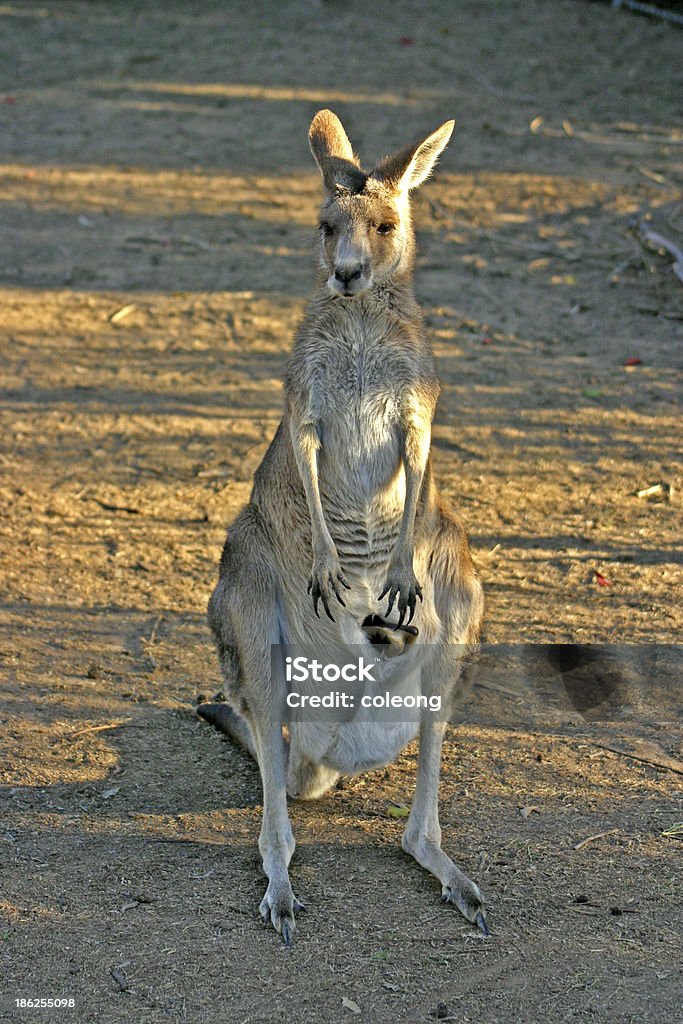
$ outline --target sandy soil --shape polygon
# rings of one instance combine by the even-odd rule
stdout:
[[[310,908],[289,951],[258,923],[260,786],[255,766],[196,718],[193,704],[220,684],[204,616],[227,523],[248,496],[251,478],[280,417],[282,369],[312,277],[311,245],[320,185],[305,142],[309,118],[321,105],[335,108],[367,162],[455,115],[457,137],[415,204],[420,250],[417,277],[444,388],[434,433],[435,460],[444,491],[465,519],[488,597],[488,641],[668,645],[680,639],[680,352],[683,291],[667,256],[643,245],[633,225],[642,222],[682,244],[681,31],[603,6],[578,2],[345,3],[217,4],[66,2],[4,4],[0,8],[0,389],[0,671],[0,1020],[25,1021],[429,1021],[674,1021],[680,1008],[680,845],[667,830],[681,820],[677,679],[659,670],[657,700],[623,695],[591,709],[557,689],[535,700],[523,678],[481,678],[445,746],[442,798],[445,846],[487,893],[492,935],[485,941],[439,901],[438,886],[402,854],[390,803],[410,803],[416,758],[412,746],[393,767],[357,779],[318,803],[291,807],[298,849],[292,868],[294,887]],[[16,1010],[21,997],[74,997],[73,1011]],[[604,748],[644,752],[646,762]]]

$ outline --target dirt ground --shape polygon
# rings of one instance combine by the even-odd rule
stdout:
[[[439,886],[400,851],[401,822],[388,809],[411,802],[416,748],[408,748],[395,766],[355,779],[316,804],[292,805],[295,892],[309,905],[290,950],[257,920],[264,885],[257,850],[261,795],[258,772],[248,759],[196,718],[194,704],[220,687],[205,616],[226,526],[250,493],[250,480],[280,417],[282,368],[312,280],[311,248],[320,184],[305,139],[310,116],[323,105],[335,109],[367,162],[456,116],[459,127],[435,177],[414,200],[420,248],[417,277],[444,388],[434,432],[435,461],[444,492],[464,517],[487,594],[487,641],[672,645],[680,639],[680,353],[683,292],[667,255],[642,244],[639,222],[682,244],[681,30],[599,4],[466,0],[462,2],[114,3],[65,2],[0,5],[0,561],[0,1020],[17,1021],[389,1022],[658,1021],[680,1020],[680,746],[680,677],[659,673],[661,701],[627,696],[590,708],[557,689],[541,698],[505,668],[475,685],[445,743],[442,791],[444,846],[486,893],[492,935],[485,940],[439,900]],[[15,998],[75,998],[71,1010],[15,1009]]]

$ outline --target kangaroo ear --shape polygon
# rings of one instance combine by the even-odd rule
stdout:
[[[310,127],[308,136],[311,150],[322,175],[324,184],[330,192],[339,187],[355,191],[361,189],[367,177],[361,172],[358,159],[355,155],[350,142],[338,117],[331,110],[321,110],[314,117]]]
[[[423,141],[409,146],[382,160],[372,173],[372,177],[376,178],[400,193],[417,187],[429,176],[440,154],[448,143],[451,137],[455,124],[455,120],[449,120]]]

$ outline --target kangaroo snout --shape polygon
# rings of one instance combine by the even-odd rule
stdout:
[[[352,263],[337,264],[328,282],[329,287],[334,293],[348,297],[366,290],[371,284],[367,263],[357,261]]]
[[[361,277],[362,270],[361,266],[357,264],[356,268],[350,267],[337,268],[334,275],[336,280],[344,284],[347,284]]]

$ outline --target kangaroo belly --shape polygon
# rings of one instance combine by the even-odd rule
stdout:
[[[338,552],[343,571],[349,575],[349,582],[355,581],[375,585],[379,577],[384,577],[391,552],[398,537],[404,504],[400,496],[378,495],[374,501],[363,504],[341,504],[326,512],[326,521]]]
[[[339,728],[322,760],[324,765],[346,775],[353,775],[392,763],[404,747],[417,735],[419,723],[409,721],[386,723],[368,721],[350,724]]]

